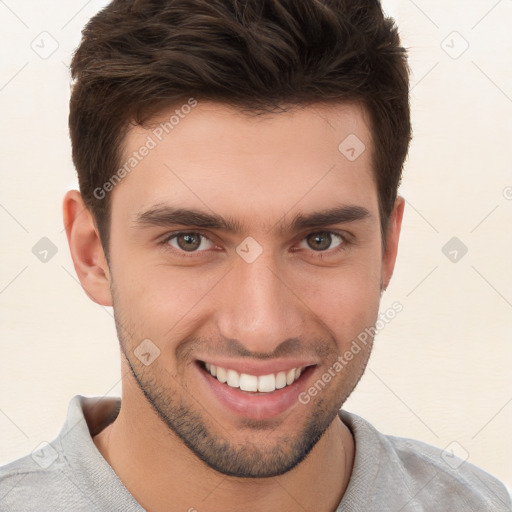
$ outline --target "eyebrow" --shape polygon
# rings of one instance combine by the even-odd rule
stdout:
[[[206,229],[214,229],[236,234],[243,234],[249,231],[246,226],[233,217],[223,217],[214,213],[209,213],[195,209],[177,208],[167,205],[156,205],[149,209],[137,214],[133,224],[137,228],[163,226],[180,225]],[[359,221],[371,218],[371,214],[367,208],[354,205],[345,205],[306,214],[300,213],[295,215],[290,222],[285,223],[281,220],[276,223],[275,231],[281,235],[293,233],[309,228],[316,228],[335,224]]]

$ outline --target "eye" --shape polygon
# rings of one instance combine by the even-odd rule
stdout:
[[[323,231],[319,232],[311,233],[304,238],[302,242],[306,243],[306,248],[310,248],[317,252],[325,252],[328,250],[334,250],[334,252],[345,248],[343,247],[347,244],[347,240],[340,234],[330,231]],[[332,246],[333,238],[337,241],[336,245]]]
[[[215,244],[207,236],[197,232],[177,232],[169,235],[159,243],[165,247],[169,246],[175,251],[184,256],[199,256],[204,252],[214,248]],[[300,248],[312,249],[312,251],[318,253],[318,258],[331,253],[336,253],[345,249],[349,242],[343,235],[330,231],[321,231],[308,234],[301,242]]]
[[[195,253],[204,250],[210,249],[214,246],[213,242],[204,235],[194,232],[179,232],[171,235],[162,241],[162,244],[167,244],[181,252]]]

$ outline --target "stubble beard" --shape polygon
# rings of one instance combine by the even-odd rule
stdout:
[[[214,416],[208,422],[208,412],[186,388],[186,383],[181,383],[156,361],[149,366],[144,366],[126,347],[135,347],[137,337],[128,335],[114,307],[114,315],[121,351],[130,369],[131,375],[147,401],[164,424],[168,427],[173,438],[178,437],[203,463],[222,474],[242,478],[262,478],[278,476],[291,470],[303,461],[315,446],[338,415],[339,410],[352,391],[364,372],[371,348],[365,361],[355,377],[354,384],[336,393],[325,391],[325,398],[320,396],[313,402],[306,404],[297,403],[296,407],[304,407],[304,413],[308,417],[303,427],[296,431],[293,425],[288,425],[285,432],[277,432],[279,425],[275,428],[270,428],[269,423],[244,421],[244,427],[248,429],[248,435],[258,431],[265,434],[257,437],[265,440],[265,446],[247,440],[242,443],[231,442],[229,432],[222,428]],[[218,427],[216,432],[210,425]]]

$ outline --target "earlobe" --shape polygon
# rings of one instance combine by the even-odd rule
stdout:
[[[398,196],[388,222],[388,225],[386,235],[386,248],[383,255],[382,276],[381,291],[383,292],[388,286],[392,276],[396,260],[403,216],[405,202],[404,198]]]
[[[83,288],[91,300],[101,305],[112,306],[112,299],[110,289],[110,275],[108,266],[94,218],[85,204],[79,191],[71,190],[66,193],[63,202],[63,215],[65,228],[72,259],[79,279]]]

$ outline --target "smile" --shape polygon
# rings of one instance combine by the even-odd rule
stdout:
[[[205,369],[221,383],[225,384],[233,388],[239,388],[240,390],[248,392],[271,393],[277,390],[282,389],[292,384],[299,378],[306,367],[293,368],[287,371],[282,371],[265,375],[258,376],[245,373],[240,373],[232,369],[228,369],[208,363],[204,363]]]

